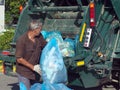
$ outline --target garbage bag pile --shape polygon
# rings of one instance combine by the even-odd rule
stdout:
[[[57,40],[59,48],[60,48],[60,51],[63,57],[74,57],[75,55],[75,40],[69,38],[65,38],[63,41],[63,39],[60,32],[56,31],[52,31],[48,32],[46,31],[42,31],[42,34],[43,36],[46,40],[48,42],[53,38],[55,38]]]
[[[44,77],[42,77],[44,81],[49,80],[50,83],[55,83],[66,82],[67,80],[67,74],[66,69],[64,64],[63,59],[58,46],[57,42],[55,38],[54,38],[50,40],[43,50],[42,53],[40,61],[40,65],[42,70],[42,76]]]
[[[41,57],[40,60],[40,65],[42,72],[42,76],[41,74],[43,81],[43,83],[42,84],[38,83],[34,84],[31,88],[30,90],[72,90],[65,85],[65,84],[67,81],[67,71],[63,61],[63,57],[62,56],[59,48],[58,45],[57,39],[53,38],[47,43],[47,44],[43,50],[42,51]]]

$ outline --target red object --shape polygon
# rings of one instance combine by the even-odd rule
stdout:
[[[94,2],[91,2],[89,6],[90,8],[90,26],[93,27],[95,26],[95,6]]]
[[[8,51],[2,51],[2,55],[10,55],[10,52]]]
[[[23,6],[21,4],[19,8],[20,14],[22,12],[23,8]]]

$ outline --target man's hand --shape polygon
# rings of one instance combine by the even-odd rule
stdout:
[[[39,64],[35,65],[34,64],[34,69],[33,70],[39,74],[41,75],[41,69]]]

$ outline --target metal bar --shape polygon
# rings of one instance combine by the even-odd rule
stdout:
[[[31,10],[36,12],[39,11],[79,11],[80,10],[78,6],[73,6],[67,7],[69,6],[66,6],[62,7],[44,7],[40,8],[42,7],[31,8]],[[85,10],[85,6],[81,8],[83,9],[81,10]]]
[[[113,55],[111,56],[116,58],[116,56],[115,52],[118,42],[120,34],[120,29],[117,33],[117,35],[114,46],[112,54]]]

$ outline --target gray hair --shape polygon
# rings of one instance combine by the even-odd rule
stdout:
[[[41,25],[42,27],[42,22],[41,22],[38,20],[33,20],[30,22],[29,29],[29,30],[33,30],[39,28]]]

